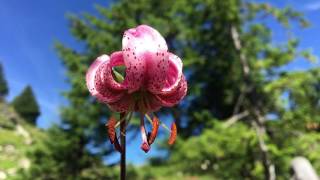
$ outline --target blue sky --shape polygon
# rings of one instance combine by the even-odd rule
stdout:
[[[58,114],[58,108],[65,100],[60,96],[60,92],[68,88],[68,84],[65,83],[64,70],[54,50],[53,43],[55,40],[59,40],[73,47],[77,48],[79,45],[71,36],[68,29],[68,23],[65,17],[66,12],[80,13],[85,11],[88,12],[94,12],[93,4],[91,0],[46,1],[40,0],[25,1],[17,0],[0,0],[0,20],[1,24],[0,33],[0,61],[3,63],[6,77],[9,83],[10,93],[7,100],[11,100],[29,83],[33,88],[40,105],[42,114],[38,121],[38,126],[44,128],[48,127],[51,123],[59,119]],[[96,3],[105,4],[102,1]]]
[[[53,123],[59,120],[58,112],[59,106],[66,102],[61,95],[62,91],[68,89],[68,85],[65,80],[64,69],[53,48],[53,41],[58,40],[71,47],[76,48],[80,48],[79,42],[74,39],[69,32],[68,27],[68,22],[65,17],[66,12],[76,13],[87,12],[95,14],[94,4],[108,5],[108,1],[104,0],[56,0],[52,1],[34,0],[0,0],[0,20],[1,24],[0,31],[0,62],[3,64],[6,77],[9,83],[10,93],[7,99],[10,101],[28,84],[32,86],[41,107],[42,114],[38,120],[38,126],[42,128],[47,128]],[[307,19],[313,24],[309,29],[301,30],[295,25],[293,29],[294,34],[300,39],[300,48],[312,48],[314,53],[318,56],[320,55],[320,25],[319,21],[320,17],[320,0],[289,0],[277,1],[275,0],[270,2],[279,7],[290,5],[296,9],[305,13]],[[139,149],[139,143],[131,143],[132,149],[138,149],[129,153],[129,162],[141,163],[146,156]],[[275,33],[274,36],[276,41],[283,41],[286,37],[286,33],[280,30],[278,25],[271,23]],[[300,61],[299,59],[286,68],[293,70],[309,67],[309,64],[305,61]],[[256,2],[267,2],[261,0]],[[157,155],[157,152],[152,153]]]

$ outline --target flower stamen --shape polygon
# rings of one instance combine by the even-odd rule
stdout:
[[[166,129],[170,134],[171,132],[171,131],[163,122],[159,121],[161,126]],[[150,123],[152,124],[153,122],[151,118],[148,114],[145,114],[145,116]]]
[[[108,122],[108,124],[106,124],[106,125],[109,139],[112,145],[113,143],[114,145],[115,149],[121,153],[122,151],[121,145],[119,143],[116,132],[115,125],[116,127],[116,122],[117,122],[115,118],[113,117],[111,117]]]
[[[159,120],[158,118],[154,116],[153,118],[152,125],[152,130],[150,134],[148,134],[148,142],[150,146],[154,141],[158,133],[159,126],[160,122],[159,124]]]
[[[143,143],[142,141],[141,149],[146,153],[150,150],[150,146],[149,146],[146,133],[144,122],[144,117],[145,116],[141,115],[140,122],[140,127],[142,139]]]
[[[116,119],[113,117],[111,117],[106,125],[107,129],[108,136],[111,143],[112,144],[114,144],[116,137],[116,129],[115,131]]]
[[[175,123],[173,122],[171,125],[171,131],[170,136],[168,142],[169,146],[170,145],[174,144],[175,141],[177,136],[177,128]]]

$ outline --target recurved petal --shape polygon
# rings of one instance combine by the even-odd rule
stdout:
[[[112,103],[117,101],[124,95],[125,91],[125,86],[122,84],[118,83],[113,79],[112,72],[112,67],[116,65],[118,60],[112,56],[110,57],[112,58],[100,64],[95,73],[94,82],[94,86],[97,93],[94,96],[101,102],[108,103]],[[105,56],[101,56],[97,59],[102,59],[106,58]]]
[[[108,104],[109,103],[113,103],[117,101],[123,97],[125,93],[124,91],[118,90],[112,90],[105,86],[101,86],[103,87],[97,87],[98,90],[99,88],[99,93],[98,93],[94,96],[96,97],[98,101]],[[99,86],[98,84],[97,86]]]
[[[108,55],[103,55],[99,57],[92,63],[87,71],[86,76],[86,84],[89,91],[93,96],[95,96],[99,93],[98,92],[95,86],[95,79],[98,68],[101,67],[102,64],[106,62],[108,63],[110,59]]]
[[[157,30],[147,25],[140,25],[135,28],[128,29],[124,34],[122,41],[122,44],[124,49],[133,47],[131,48],[138,50],[136,51],[147,51],[156,52],[160,50],[163,51],[167,51],[167,45],[164,38],[161,35]]]
[[[169,66],[169,53],[165,51],[159,51],[155,53],[146,53],[145,55],[145,59],[147,67],[146,79],[147,81],[147,89],[151,92],[155,94],[159,93],[163,89],[165,88]]]
[[[127,84],[130,91],[134,91],[138,89],[145,84],[148,79],[148,73],[147,68],[154,68],[160,63],[162,59],[160,56],[156,59],[156,54],[165,53],[167,50],[167,46],[165,41],[158,31],[146,25],[139,25],[141,26],[127,30],[124,34],[122,42],[123,49],[124,55],[124,61],[127,68],[126,75],[127,73]],[[163,63],[158,66],[167,66],[166,63]]]
[[[181,81],[182,74],[182,70],[183,66],[181,59],[177,56],[171,53],[169,53],[168,60],[169,65],[168,70],[165,76],[165,85],[163,89],[161,90],[161,94],[165,94],[175,90],[178,86]]]
[[[172,91],[169,91],[165,93],[156,95],[156,96],[160,103],[164,106],[171,107],[179,103],[185,96],[187,92],[187,83],[185,79],[184,75],[181,75],[180,81],[179,82],[176,88],[172,89]]]
[[[118,51],[111,54],[109,63],[103,63],[101,66],[100,72],[100,76],[101,80],[105,86],[112,90],[121,90],[126,89],[126,87],[125,82],[121,83],[117,82],[114,78],[112,74],[112,68],[116,66],[119,66],[124,65],[123,53],[122,51]]]

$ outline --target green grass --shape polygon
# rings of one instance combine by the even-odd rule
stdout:
[[[2,150],[0,154],[0,169],[2,170],[6,170],[17,167],[19,160],[25,157],[25,154],[28,148],[28,146],[26,146],[24,142],[24,138],[16,133],[16,132],[11,130],[1,129],[0,132],[0,146],[2,146]],[[5,147],[9,145],[11,145],[15,148],[13,152],[6,152]]]
[[[12,168],[15,168],[17,166],[17,162],[15,158],[12,158],[8,159],[4,157],[0,156],[0,163],[1,161],[0,165],[0,169],[3,170],[8,170]]]
[[[27,154],[34,149],[34,147],[40,144],[45,137],[46,139],[46,134],[41,130],[25,121],[16,114],[13,108],[3,102],[0,102],[0,147],[1,145],[0,152],[0,171],[6,171],[13,168],[17,169],[21,168],[19,166],[20,160],[27,158]],[[17,124],[23,127],[29,134],[32,140],[32,144],[26,144],[26,138],[20,134],[17,133],[16,128]],[[4,148],[9,145],[11,145],[14,147],[14,151],[8,153]],[[12,177],[9,176],[8,179],[11,179]]]
[[[1,129],[0,132],[0,145],[6,145],[10,144],[16,147],[17,148],[22,148],[22,147],[24,144],[24,138],[20,135],[19,135],[14,131],[5,129]]]

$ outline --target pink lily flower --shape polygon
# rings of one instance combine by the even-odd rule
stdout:
[[[122,40],[122,51],[113,52],[110,56],[104,55],[97,58],[90,67],[86,75],[86,83],[91,95],[97,98],[97,100],[108,105],[111,110],[122,113],[135,112],[141,112],[141,130],[143,142],[141,148],[147,153],[157,133],[159,124],[158,119],[154,115],[153,122],[153,129],[149,136],[147,136],[144,124],[144,115],[157,111],[162,107],[171,107],[178,104],[184,97],[187,91],[187,83],[182,71],[182,62],[180,58],[172,53],[168,52],[168,48],[165,40],[158,31],[151,27],[146,25],[139,26],[125,31]],[[115,80],[113,69],[118,66],[125,66],[125,76],[122,82]],[[174,124],[173,130],[176,135],[176,127]]]

